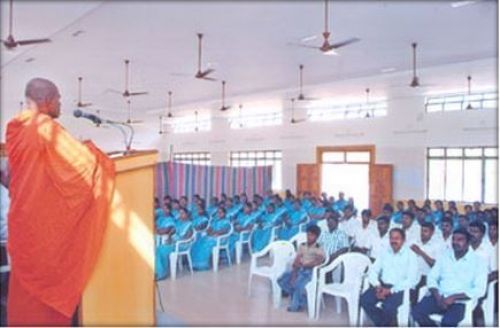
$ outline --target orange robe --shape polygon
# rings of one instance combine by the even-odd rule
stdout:
[[[81,298],[82,293],[97,260],[104,236],[114,185],[115,170],[113,162],[90,142],[82,143],[75,139],[60,125],[48,115],[31,111],[24,111],[8,123],[6,141],[10,179],[9,191],[11,200],[8,218],[9,239],[8,248],[11,258],[11,277],[9,287],[7,319],[9,325],[70,325],[72,316]]]

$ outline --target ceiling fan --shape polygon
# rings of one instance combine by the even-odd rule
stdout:
[[[124,60],[125,66],[125,89],[123,92],[113,89],[108,89],[108,91],[110,91],[114,93],[118,93],[122,95],[123,97],[128,98],[134,96],[146,95],[149,93],[146,91],[136,92],[132,92],[129,90],[130,70],[130,62],[129,58]]]
[[[131,125],[139,125],[144,122],[141,120],[132,120],[131,117],[132,112],[131,109],[131,101],[129,97],[127,100],[127,105],[128,117],[125,123]]]
[[[78,101],[76,105],[77,107],[82,108],[88,107],[92,105],[92,103],[86,103],[82,102],[82,85],[83,79],[82,77],[78,77]]]
[[[37,44],[51,42],[50,38],[37,39],[15,40],[13,36],[13,0],[10,0],[9,7],[9,34],[6,40],[2,40],[5,47],[9,50],[16,48],[18,46]]]
[[[468,77],[467,75],[468,89],[468,105],[466,106],[466,110],[472,110],[474,109],[470,101],[471,95],[471,79],[472,79],[470,75]]]
[[[299,67],[299,94],[297,98],[298,101],[307,101],[316,100],[316,98],[308,97],[304,96],[303,89],[303,73],[304,65],[300,64]]]
[[[409,86],[413,88],[420,87],[424,87],[433,86],[433,84],[420,84],[419,78],[417,75],[417,43],[413,41],[412,45],[412,49],[413,57],[412,66],[413,76]]]
[[[328,55],[338,55],[338,53],[334,50],[351,44],[360,41],[360,39],[356,37],[351,38],[338,42],[334,43],[330,43],[330,37],[331,33],[328,27],[328,0],[325,0],[325,6],[324,21],[325,29],[322,34],[323,38],[323,42],[321,46],[317,46],[309,45],[302,43],[294,44],[296,43],[291,43],[291,45],[294,45],[308,48],[319,49],[323,54]],[[308,37],[301,40],[303,42],[316,39],[315,35],[314,37]]]
[[[168,133],[166,132],[168,131],[164,131],[163,128],[163,116],[161,115],[159,115],[159,133],[160,135]]]
[[[291,98],[291,118],[290,122],[291,124],[295,124],[300,123],[306,121],[306,119],[296,119],[295,116],[295,103],[296,99],[295,98]]]
[[[370,108],[370,88],[366,88],[365,90],[366,96],[366,111],[365,118],[369,118],[374,116],[373,109],[374,108]],[[371,111],[371,115],[370,113]]]
[[[216,70],[209,68],[203,71],[202,70],[201,65],[202,67],[202,42],[203,34],[201,33],[197,33],[198,41],[198,69],[195,75],[195,78],[199,79],[210,80],[208,81],[213,81],[217,80],[208,76]]]
[[[226,81],[223,80],[222,83],[222,104],[220,109],[221,111],[225,111],[231,108],[231,106],[226,106],[225,103],[225,89]]]

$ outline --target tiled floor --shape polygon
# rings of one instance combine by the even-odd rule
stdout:
[[[267,280],[258,277],[253,279],[251,296],[247,296],[247,289],[249,269],[249,262],[248,258],[241,265],[222,266],[217,273],[211,271],[195,272],[192,276],[186,271],[180,271],[175,281],[168,278],[158,283],[159,288],[165,312],[162,318],[168,321],[175,317],[175,325],[215,325],[219,326],[230,325],[251,325],[260,326],[264,325],[339,326],[344,326],[348,324],[345,303],[341,314],[337,314],[333,298],[326,297],[326,309],[322,309],[319,320],[309,320],[306,312],[290,313],[286,310],[288,299],[283,299],[280,309],[274,309],[271,302],[270,286]],[[161,312],[159,301],[157,299],[157,311]],[[161,325],[161,319],[157,323]]]

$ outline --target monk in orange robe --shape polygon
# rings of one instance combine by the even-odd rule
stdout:
[[[28,109],[22,112],[8,123],[6,141],[10,180],[9,191],[11,200],[8,218],[8,249],[11,259],[11,270],[7,310],[7,321],[9,325],[18,326],[36,325],[49,326],[69,326],[86,284],[96,263],[103,240],[114,186],[115,171],[113,162],[91,142],[82,143],[75,139],[55,120],[60,114],[60,95],[57,87],[50,80],[35,78],[27,84],[25,93]]]

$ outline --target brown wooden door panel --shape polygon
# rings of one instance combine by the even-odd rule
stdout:
[[[375,164],[370,166],[370,207],[374,215],[379,215],[382,211],[383,205],[386,203],[392,203],[393,199],[392,197],[393,187],[393,165],[387,164]]]
[[[305,191],[310,191],[314,195],[319,196],[320,192],[320,165],[316,164],[297,164],[297,179],[296,183],[297,189],[297,195],[301,195]]]

